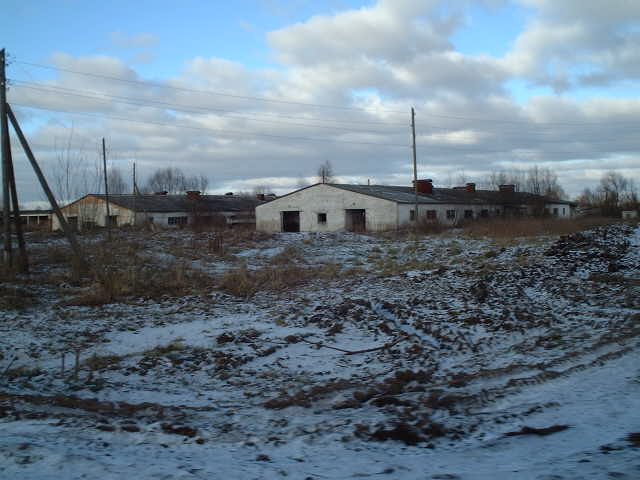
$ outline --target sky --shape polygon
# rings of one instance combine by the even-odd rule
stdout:
[[[605,171],[614,170],[640,183],[640,2],[629,0],[463,0],[455,1],[421,0],[261,0],[168,2],[164,1],[106,2],[63,0],[57,2],[5,0],[0,29],[7,54],[8,98],[49,180],[59,184],[63,160],[73,159],[75,180],[96,169],[102,137],[107,145],[109,163],[129,179],[134,161],[140,185],[158,168],[177,167],[189,175],[207,175],[210,193],[247,192],[259,188],[282,194],[315,181],[319,165],[329,160],[338,182],[410,185],[413,173],[411,146],[411,107],[415,109],[418,176],[433,179],[436,186],[451,186],[466,182],[482,184],[492,172],[539,167],[552,169],[571,198],[587,187],[594,188]],[[11,139],[20,199],[26,206],[45,199],[15,138]]]

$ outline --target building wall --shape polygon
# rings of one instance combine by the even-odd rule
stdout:
[[[150,222],[162,228],[180,228],[194,223],[194,217],[193,212],[139,212],[135,213],[131,210],[109,202],[109,212],[112,217],[116,216],[117,226],[124,226],[131,225],[142,226]],[[106,227],[106,202],[100,198],[89,196],[61,209],[64,216],[69,223],[70,217],[77,217],[77,229],[81,231],[93,227]],[[239,212],[215,212],[216,215],[221,215],[228,226],[236,223],[251,224],[250,212],[244,212],[244,217],[234,221]],[[52,217],[52,230],[62,230],[55,213]],[[199,213],[198,218],[206,219],[209,213]]]
[[[481,218],[481,214],[482,210],[488,210],[488,216],[493,217],[502,214],[502,208],[498,205],[474,205],[446,204],[418,204],[418,219],[421,221],[427,219],[427,212],[433,209],[436,213],[436,221],[444,225],[456,225],[465,219],[465,211],[469,210],[473,212],[473,219]],[[415,204],[399,204],[399,225],[408,225],[412,224],[411,217],[411,211],[415,210]],[[455,218],[449,218],[446,212],[450,210],[455,210]]]
[[[545,210],[548,211],[549,215],[558,217],[559,218],[572,218],[573,214],[571,206],[567,204],[555,203],[545,203]]]
[[[101,227],[106,227],[106,202],[96,197],[87,196],[72,204],[61,208],[62,214],[69,223],[71,217],[77,217],[77,228],[81,231],[92,226]],[[118,206],[110,202],[109,205],[109,212],[112,217],[117,216],[117,226],[129,225],[133,224],[134,219],[134,215],[131,210]],[[56,215],[52,213],[52,230],[61,230],[60,224]]]
[[[300,231],[307,232],[329,232],[346,230],[346,209],[365,209],[367,231],[381,231],[397,228],[397,203],[341,189],[327,185],[319,184],[301,190],[259,206],[256,209],[256,230],[267,232],[282,232],[282,211],[300,211]],[[326,214],[326,224],[318,223],[318,215],[322,213]]]

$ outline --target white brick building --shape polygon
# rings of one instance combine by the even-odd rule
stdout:
[[[473,183],[451,189],[434,188],[430,180],[418,180],[419,193],[416,197],[413,187],[366,185],[317,184],[298,190],[258,206],[256,210],[256,227],[258,231],[271,232],[291,231],[324,232],[349,230],[354,231],[383,231],[411,225],[415,218],[416,202],[419,221],[432,221],[447,225],[455,225],[465,220],[500,216],[546,214],[564,218],[571,218],[573,205],[569,202],[548,200],[538,195],[516,192],[512,185],[502,185],[499,191],[477,190]]]

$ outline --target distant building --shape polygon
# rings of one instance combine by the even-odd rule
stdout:
[[[500,216],[548,215],[560,218],[572,218],[576,205],[568,201],[550,200],[538,195],[516,192],[514,185],[502,185],[498,191],[477,190],[475,184],[469,183],[462,187],[450,188],[434,188],[431,180],[418,180],[418,193],[417,198],[413,187],[368,185],[328,184],[317,184],[303,188],[258,206],[256,210],[256,227],[258,231],[273,232],[369,231],[384,231],[411,225],[415,220],[439,222],[444,225],[456,225],[464,221]]]
[[[28,230],[50,230],[51,226],[50,222],[51,220],[51,210],[20,210],[20,220],[23,227]],[[4,225],[3,213],[4,212],[0,211],[0,225]],[[13,222],[13,214],[10,217]]]
[[[202,195],[197,191],[191,191],[183,195],[169,195],[164,192],[148,195],[109,195],[109,219],[107,221],[106,196],[102,194],[89,194],[72,203],[61,208],[63,216],[78,231],[99,227],[106,227],[109,220],[111,226],[153,225],[165,228],[180,228],[190,225],[203,225],[232,226],[240,224],[255,225],[255,207],[262,202],[256,198],[250,198],[231,194],[221,195]],[[62,229],[55,214],[52,219],[52,230]]]

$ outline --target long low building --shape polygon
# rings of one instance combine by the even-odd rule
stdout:
[[[438,222],[444,225],[456,225],[465,220],[503,216],[516,216],[546,214],[569,219],[573,214],[575,205],[567,201],[551,200],[539,195],[516,192],[514,185],[501,185],[498,191],[478,190],[472,182],[463,187],[447,188],[434,188],[431,180],[418,180],[417,196],[414,187],[369,185],[329,184],[319,183],[293,192],[260,205],[256,209],[256,230],[267,232],[289,232],[382,231],[395,229],[411,225],[416,220]]]
[[[108,221],[111,226],[144,225],[154,225],[165,228],[179,228],[189,225],[204,225],[233,226],[239,224],[255,225],[255,207],[262,202],[255,198],[233,195],[203,195],[197,191],[190,191],[183,195],[169,195],[164,192],[148,195],[109,195],[109,220],[107,220],[107,200],[104,194],[89,194],[60,209],[63,215],[73,228],[80,231],[97,227],[106,227]],[[53,215],[52,230],[61,230],[58,219]]]
[[[20,219],[21,223],[26,229],[31,230],[37,229],[38,230],[50,230],[51,210],[20,210]],[[3,212],[0,210],[0,226],[4,225]],[[11,212],[10,219],[13,224],[13,212]]]

